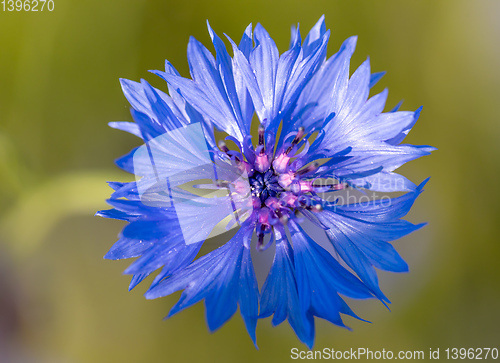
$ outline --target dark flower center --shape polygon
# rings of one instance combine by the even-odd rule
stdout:
[[[255,228],[258,238],[257,247],[260,251],[266,249],[269,245],[264,246],[264,235],[269,234],[276,227],[287,224],[290,218],[294,218],[297,212],[318,212],[322,210],[321,200],[315,193],[320,190],[313,183],[315,173],[319,166],[317,162],[304,164],[300,162],[304,156],[297,152],[303,145],[305,149],[308,143],[305,131],[303,127],[285,137],[282,145],[275,149],[276,135],[271,132],[267,133],[262,125],[259,129],[258,142],[254,150],[251,144],[249,136],[245,141],[245,148],[240,143],[238,151],[231,151],[223,141],[219,142],[219,148],[233,164],[248,176],[251,198],[248,202],[244,202],[247,208],[251,208],[255,219]],[[233,189],[239,191],[239,184],[234,182]],[[245,188],[240,188],[242,194],[249,195],[244,193]]]
[[[284,190],[278,183],[278,177],[271,169],[264,173],[256,172],[249,178],[249,180],[252,195],[260,199],[262,206],[264,206],[266,199],[270,197],[275,197]]]

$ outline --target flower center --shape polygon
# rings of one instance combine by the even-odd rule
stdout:
[[[317,189],[312,180],[320,164],[303,162],[305,153],[298,153],[299,148],[309,143],[305,138],[305,128],[299,128],[297,132],[290,133],[279,148],[275,149],[275,135],[271,133],[266,133],[263,127],[259,127],[258,141],[255,149],[251,146],[250,137],[245,140],[243,145],[233,139],[239,147],[240,151],[231,151],[223,141],[219,142],[219,148],[241,171],[245,171],[248,176],[248,180],[251,196],[247,204],[252,210],[255,222],[255,228],[258,238],[257,248],[263,251],[271,242],[264,246],[264,236],[270,233],[277,224],[284,225],[299,212],[305,213],[322,211],[321,199],[316,195]]]
[[[264,206],[266,200],[270,197],[277,197],[284,190],[278,182],[278,176],[271,170],[269,170],[264,173],[256,172],[250,177],[249,176],[249,181],[252,195],[255,197],[260,199],[262,206]]]

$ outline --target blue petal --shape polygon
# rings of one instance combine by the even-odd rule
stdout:
[[[255,74],[262,96],[263,103],[266,111],[261,117],[261,122],[266,126],[266,119],[269,123],[272,117],[271,113],[273,109],[273,105],[275,97],[275,86],[277,69],[278,67],[279,53],[275,43],[261,24],[257,24],[254,33],[256,46],[252,51],[250,55],[250,63]]]
[[[325,57],[329,32],[324,32],[318,42],[314,40],[309,46],[309,52],[305,55],[299,43],[300,37],[295,37],[291,49],[280,57],[275,44],[263,27],[259,23],[255,30],[256,47],[252,51],[250,58],[250,65],[247,64],[246,59],[235,51],[234,61],[238,72],[245,83],[252,98],[258,116],[263,126],[276,129],[281,119],[293,106],[302,89],[309,81]]]
[[[352,139],[343,137],[353,128],[349,123],[349,117],[354,117],[365,103],[368,97],[369,91],[370,67],[368,59],[354,72],[352,77],[348,80],[349,64],[350,55],[347,53],[343,60],[342,66],[338,77],[339,87],[338,94],[334,96],[327,114],[335,113],[335,117],[325,124],[322,131],[325,135],[320,144],[319,141],[315,141],[312,146],[312,150],[319,149],[328,149],[333,152],[348,146]],[[345,143],[337,144],[341,139]]]
[[[130,183],[128,182],[124,182],[108,181],[108,185],[115,191],[116,191],[122,188],[128,184]]]
[[[120,79],[121,86],[124,94],[127,99],[133,108],[138,111],[147,115],[151,115],[150,105],[149,104],[144,93],[142,84],[140,83],[125,79]]]
[[[246,133],[242,130],[241,119],[241,113],[237,99],[231,68],[230,58],[223,43],[209,27],[210,34],[217,52],[217,62],[213,57],[211,53],[199,42],[195,39],[191,37],[188,47],[188,58],[192,77],[199,89],[220,112],[224,115],[225,119],[213,119],[212,115],[207,112],[207,116],[221,129],[227,132],[241,141]],[[181,87],[181,93],[197,110],[203,114],[204,110],[198,107],[196,100],[191,100],[187,97],[186,90]]]
[[[342,119],[337,115],[330,121],[326,124],[324,133],[328,136],[322,141],[322,146],[331,150],[336,150],[351,146],[356,150],[356,146],[364,144],[368,142],[385,142],[394,147],[402,134],[406,135],[413,125],[419,113],[420,109],[415,112],[399,112],[381,113],[384,107],[388,92],[385,89],[383,92],[370,98],[358,111],[359,112],[348,115]],[[318,142],[312,147],[317,146]]]
[[[422,106],[421,105],[413,114],[413,116],[409,123],[408,121],[405,126],[400,132],[400,133],[390,139],[386,140],[387,143],[394,145],[400,144],[404,139],[407,135],[418,119],[422,110]],[[396,112],[399,108],[400,104],[401,106],[402,100],[395,108],[392,112]]]
[[[160,247],[157,248],[158,253],[162,254],[166,253],[162,263],[164,266],[162,270],[155,278],[150,287],[151,289],[164,279],[189,265],[194,260],[200,249],[203,243],[192,244],[188,245],[184,243],[179,243],[175,245],[167,241],[168,246]]]
[[[249,24],[245,30],[245,31],[241,39],[238,47],[239,49],[245,56],[248,59],[253,48],[253,47],[252,24]]]
[[[241,228],[238,232],[228,243],[195,261],[191,265],[167,278],[149,290],[146,294],[146,298],[151,299],[168,295],[176,291],[184,289],[179,301],[172,309],[169,314],[170,316],[191,305],[205,298],[206,302],[207,320],[210,330],[214,331],[224,324],[236,311],[238,303],[250,335],[255,343],[255,330],[257,314],[258,291],[249,251],[249,231]]]
[[[383,171],[382,172],[372,175],[357,179],[352,179],[348,182],[353,185],[375,191],[382,192],[412,191],[414,191],[417,187],[415,184],[405,177],[396,173]]]
[[[134,174],[134,168],[133,157],[135,153],[139,148],[140,147],[135,147],[137,148],[133,148],[130,152],[125,155],[120,157],[115,160],[115,164],[122,169],[127,172]]]
[[[416,192],[410,193],[400,197],[389,200],[385,199],[363,203],[326,207],[324,211],[316,216],[327,229],[326,232],[335,249],[343,259],[381,301],[388,301],[379,289],[377,276],[373,266],[385,270],[396,272],[404,272],[408,270],[408,266],[392,246],[388,242],[402,237],[422,227],[424,224],[414,225],[401,219],[409,210],[414,201],[421,191],[427,180],[417,188]]]
[[[138,240],[126,238],[120,238],[111,248],[108,252],[104,257],[105,259],[116,260],[131,258],[139,256],[147,250],[153,245],[154,241],[148,241]]]
[[[142,138],[142,133],[138,124],[131,122],[111,122],[107,124],[113,128],[121,130],[132,134],[138,137]]]
[[[187,244],[195,243],[204,241],[210,234],[216,225],[220,223],[225,217],[231,216],[231,222],[235,219],[233,207],[230,197],[213,198],[193,197],[192,199],[178,202],[174,205],[177,213],[183,234]],[[176,200],[174,195],[174,201]]]
[[[239,50],[235,43],[230,40],[233,48],[233,70],[237,85],[242,88],[246,88],[246,89],[251,97],[255,111],[260,120],[266,119],[267,115],[262,92],[255,74],[247,58],[242,51]]]
[[[394,108],[389,111],[390,112],[395,112],[399,110],[403,102],[403,100],[399,101],[401,102],[398,102]]]
[[[303,45],[304,57],[308,57],[312,53],[314,49],[316,49],[319,43],[321,43],[321,39],[326,32],[326,28],[324,20],[326,16],[322,15],[318,21],[311,29],[309,33],[305,39]]]
[[[166,86],[168,86],[169,94],[172,98],[173,99],[175,104],[177,105],[181,105],[185,104],[185,100],[183,99],[181,94],[177,91],[177,89],[169,85]],[[180,74],[171,63],[167,60],[165,60],[165,73],[180,77],[181,75]]]
[[[395,146],[382,142],[367,142],[363,144],[354,145],[351,152],[348,154],[349,158],[344,158],[339,162],[328,172],[323,174],[335,177],[351,176],[352,180],[368,176],[382,171],[391,172],[407,162],[429,154],[434,148],[425,146],[421,147],[420,146],[402,145]],[[330,153],[339,150],[344,146],[350,143],[343,143],[339,141],[339,146],[334,146],[336,150],[331,150]],[[365,176],[353,176],[360,173],[362,174],[368,170],[375,171]]]
[[[139,200],[139,196],[136,182],[129,182],[125,183],[115,182],[108,182],[108,185],[115,190],[114,191],[110,198],[114,199],[125,198],[131,200]]]
[[[239,283],[239,287],[238,302],[240,307],[240,311],[242,315],[248,332],[254,343],[256,342],[256,328],[259,312],[259,290],[251,258],[249,246],[244,248],[242,259],[241,271]]]
[[[143,80],[139,83],[124,79],[120,79],[123,91],[126,97],[135,111],[131,113],[142,130],[141,135],[147,134],[151,137],[155,137],[165,132],[165,131],[179,127],[187,123],[184,117],[178,111],[174,114],[172,107],[176,108],[171,98],[163,92],[154,88]]]
[[[201,247],[202,243],[186,245],[181,236],[172,236],[154,241],[150,248],[142,253],[140,258],[138,259],[125,270],[125,274],[137,274],[150,273],[158,269],[163,267],[162,272],[157,276],[152,284],[152,287],[167,276],[172,274],[185,267],[192,262]]]
[[[374,240],[393,241],[402,237],[422,227],[424,225],[415,225],[404,220],[387,221],[383,223],[374,223],[367,220],[359,220],[348,218],[344,218],[343,216],[342,206],[335,206],[335,214],[334,218],[338,224],[338,228],[350,236],[364,235],[368,235],[370,239]]]
[[[149,273],[146,273],[142,274],[134,274],[129,285],[129,292],[147,277],[151,274]]]
[[[262,289],[260,304],[261,311],[259,316],[263,318],[274,314],[272,321],[273,325],[277,325],[287,319],[300,340],[306,344],[310,349],[313,345],[314,341],[314,320],[312,315],[301,310],[295,274],[293,250],[288,241],[285,234],[276,231],[276,248],[275,257],[271,269]]]
[[[379,72],[371,74],[369,86],[369,88],[372,88],[386,73],[384,70],[383,72]]]
[[[341,294],[352,298],[363,299],[373,297],[371,293],[361,281],[346,269],[327,251],[313,241],[300,227],[297,223],[291,222],[290,224],[293,244],[294,246],[295,268],[300,262],[301,268],[305,268],[317,276],[309,278],[313,285],[316,281],[324,280],[323,283],[329,286],[328,290],[335,294],[337,292]],[[307,271],[301,270],[302,274]],[[298,277],[299,275],[298,270],[296,270]]]
[[[318,219],[328,228],[326,231],[327,235],[338,254],[346,263],[359,277],[377,298],[384,302],[389,302],[378,286],[378,278],[376,273],[369,260],[356,244],[354,239],[349,238],[344,232],[337,227],[337,220],[335,216],[329,215],[324,211],[320,214],[318,214]],[[328,221],[328,217],[330,217],[330,221]]]
[[[254,107],[249,93],[247,89],[245,80],[244,80],[240,70],[235,65],[235,59],[232,60],[233,68],[233,76],[236,90],[238,97],[244,128],[248,135],[249,133],[254,112]],[[237,48],[248,61],[251,52],[253,48],[252,31],[252,25],[250,24],[246,29]],[[234,43],[230,40],[233,45]]]
[[[118,209],[111,209],[107,210],[103,210],[99,211],[94,215],[106,218],[129,221],[130,219],[135,219],[139,216],[135,215],[131,215],[125,212],[117,210]]]
[[[342,205],[338,205],[335,207],[335,211],[347,217],[355,219],[360,219],[371,222],[380,222],[398,219],[404,217],[409,211],[416,199],[423,190],[423,188],[430,178],[428,178],[421,183],[418,187],[416,187],[414,192],[407,193],[399,197],[388,199],[383,198],[370,201],[366,203],[358,203]]]
[[[296,28],[295,25],[292,25],[291,28],[291,36],[289,49],[293,48],[298,42],[299,44],[302,42],[299,28],[299,24],[298,23]]]
[[[155,121],[155,119],[144,113],[138,111],[134,109],[130,110],[132,116],[134,120],[138,125],[140,129],[141,133],[141,138],[146,141],[154,138],[166,132],[162,125]]]
[[[276,85],[274,99],[274,106],[272,110],[271,117],[274,117],[279,111],[283,111],[281,106],[285,103],[284,101],[285,91],[292,76],[292,71],[296,63],[301,52],[300,44],[295,44],[292,48],[281,55],[278,61],[278,65],[276,75],[276,79],[275,83]]]
[[[159,218],[175,218],[175,211],[172,209],[160,208],[149,206],[144,204],[139,200],[115,199],[108,199],[107,203],[119,210],[130,214],[139,215],[137,216],[146,215],[153,215]]]
[[[403,132],[410,129],[415,122],[416,113],[407,111],[398,111],[400,112],[388,113],[383,113],[373,117],[370,122],[365,122],[359,127],[365,127],[364,131],[368,139],[383,141],[396,138]],[[394,145],[397,143],[391,142],[387,143]]]
[[[200,124],[192,124],[185,127],[176,129],[150,140],[144,145],[135,149],[130,153],[117,160],[117,164],[128,171],[133,171],[136,176],[144,176],[136,184],[142,194],[152,188],[158,192],[166,188],[169,182],[171,186],[175,186],[199,179],[210,179],[215,180],[215,171],[204,132]]]
[[[349,61],[354,51],[357,38],[353,36],[344,41],[338,53],[329,58],[317,71],[310,81],[304,88],[300,94],[297,101],[297,105],[291,116],[292,122],[283,124],[285,132],[281,134],[286,134],[302,125],[307,129],[318,127],[318,123],[323,121],[330,112],[331,109],[338,110],[344,101],[349,75]]]
[[[186,121],[181,122],[173,112],[165,100],[170,98],[167,95],[151,86],[147,81],[141,80],[145,95],[149,104],[149,108],[154,114],[158,123],[166,130],[172,130],[180,127],[184,125]]]
[[[179,193],[174,190],[172,200],[174,208],[160,208],[146,205],[139,201],[131,201],[123,199],[113,200],[108,200],[108,203],[120,210],[129,214],[146,216],[139,219],[135,219],[123,229],[122,234],[124,237],[149,240],[162,238],[174,234],[182,234],[187,244],[192,244],[204,241],[210,234],[214,227],[230,214],[234,219],[232,203],[230,197],[210,198],[200,197],[186,193]],[[188,194],[189,198],[183,199]]]
[[[201,85],[191,80],[164,72],[158,71],[150,71],[165,80],[171,86],[177,89],[185,100],[201,114],[209,120],[220,129],[241,141],[243,140],[243,135],[233,113],[228,105],[227,96],[221,94],[223,87],[220,77],[216,71],[213,58],[209,52],[198,42],[193,39],[189,44],[194,44],[189,48],[192,62],[192,72],[198,75],[197,82],[201,82]],[[208,68],[205,70],[201,69],[204,65]],[[210,56],[212,59],[205,59]],[[199,87],[203,85],[203,90]],[[211,76],[207,75],[208,72]]]
[[[172,233],[172,228],[178,226],[177,218],[166,219],[162,216],[152,219],[142,219],[134,221],[130,223],[123,229],[122,234],[124,237],[129,238],[136,239],[153,240],[165,237]]]
[[[367,287],[338,263],[329,253],[305,235],[298,225],[292,222],[291,224],[292,238],[294,245],[295,268],[297,277],[297,283],[301,307],[304,313],[308,312],[314,315],[325,319],[337,325],[345,327],[340,315],[342,313],[358,318],[339,296],[338,291],[348,296],[358,298],[369,298],[373,297]]]
[[[305,86],[314,74],[325,58],[327,45],[330,34],[328,30],[322,37],[317,47],[306,57],[301,60],[300,63],[296,63],[293,70],[293,73],[287,82],[286,92],[281,106],[278,112],[274,112],[278,116],[280,111],[286,114],[290,106],[294,104]],[[278,78],[277,83],[283,82],[283,80]]]
[[[349,80],[347,91],[344,103],[339,111],[335,112],[341,121],[350,115],[356,114],[368,99],[369,92],[370,70],[370,62],[368,58],[366,61],[362,63]]]
[[[337,120],[342,122],[344,130],[342,131],[352,140],[367,140],[382,141],[387,138],[383,136],[379,136],[380,133],[385,134],[394,123],[401,124],[398,122],[391,123],[391,120],[395,118],[393,114],[385,114],[390,116],[385,119],[381,113],[383,111],[388,95],[388,90],[384,88],[384,91],[372,97],[364,103],[364,105],[358,110],[360,111],[347,116],[342,120]]]
[[[215,148],[217,144],[215,141],[214,126],[211,121],[204,118],[202,114],[201,114],[193,107],[187,102],[185,104],[185,111],[192,123],[197,123],[202,125],[202,126],[206,141],[211,149]]]
[[[238,125],[244,137],[250,133],[250,127],[251,117],[249,117],[249,110],[244,110],[247,112],[245,120],[243,119],[242,112],[240,105],[240,100],[242,96],[237,91],[237,87],[241,92],[241,87],[236,86],[232,68],[232,60],[227,51],[224,43],[212,29],[207,21],[208,30],[216,52],[216,62],[224,88],[228,98],[229,103],[235,116]]]

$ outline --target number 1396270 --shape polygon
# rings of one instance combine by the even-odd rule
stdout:
[[[53,11],[55,5],[53,0],[3,0],[0,2],[2,11],[15,12],[13,11],[20,12],[28,12],[49,11]]]

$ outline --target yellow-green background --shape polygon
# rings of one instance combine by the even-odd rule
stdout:
[[[208,333],[201,303],[166,321],[162,320],[179,295],[152,301],[144,300],[145,285],[127,293],[128,278],[121,273],[128,263],[101,259],[115,239],[123,223],[92,217],[96,210],[106,208],[104,201],[109,193],[105,180],[131,180],[131,176],[117,170],[112,161],[139,143],[134,137],[107,127],[107,121],[132,120],[117,78],[144,79],[165,88],[147,69],[161,69],[167,58],[187,77],[186,47],[190,34],[209,46],[206,18],[220,35],[225,32],[238,41],[247,23],[262,22],[283,52],[288,44],[290,25],[299,22],[304,35],[323,13],[332,32],[329,51],[332,55],[346,37],[357,34],[360,40],[351,65],[356,68],[369,54],[373,71],[389,71],[374,91],[390,88],[388,108],[404,98],[404,109],[413,110],[424,104],[422,116],[408,138],[410,143],[435,145],[440,151],[405,166],[402,172],[416,182],[432,177],[408,218],[414,222],[429,221],[428,227],[395,243],[410,264],[411,274],[380,274],[382,287],[392,301],[391,312],[374,300],[353,303],[357,311],[373,325],[345,318],[353,332],[319,321],[315,348],[347,349],[361,347],[391,350],[425,350],[450,347],[500,347],[500,321],[498,171],[500,148],[499,104],[500,88],[500,3],[496,1],[389,1],[385,0],[265,1],[96,1],[55,0],[54,12],[0,14],[0,362],[80,362],[287,361],[292,347],[303,349],[287,323],[272,329],[269,318],[260,322],[257,330],[259,351],[254,349],[239,314],[213,335]]]

